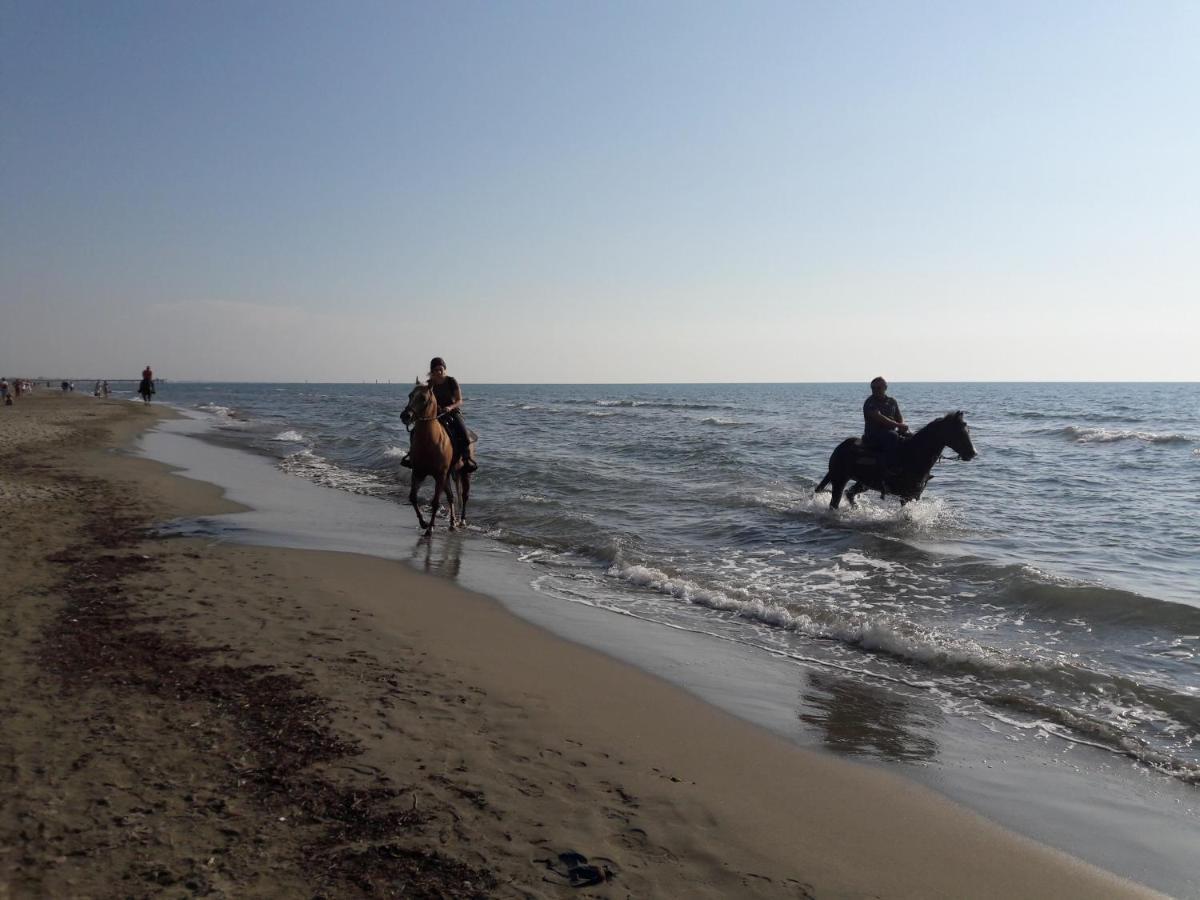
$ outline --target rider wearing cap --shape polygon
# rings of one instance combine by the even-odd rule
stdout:
[[[864,448],[878,451],[883,458],[884,464],[889,467],[894,466],[902,435],[909,435],[909,428],[904,422],[897,401],[893,398],[887,395],[888,384],[882,376],[873,379],[870,384],[872,393],[863,404],[864,428],[862,443]]]
[[[463,401],[461,389],[456,379],[446,373],[446,363],[441,357],[435,357],[430,361],[429,384],[438,403],[438,419],[449,434],[457,454],[462,460],[464,472],[475,472],[478,467],[473,457],[473,450],[468,432],[461,411],[461,406]]]

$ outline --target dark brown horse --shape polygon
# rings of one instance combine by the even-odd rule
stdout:
[[[407,426],[411,425],[411,443],[410,456],[412,467],[409,501],[417,513],[420,526],[428,536],[432,531],[443,493],[446,495],[451,529],[466,524],[465,512],[470,493],[470,473],[463,470],[461,459],[456,453],[451,438],[437,417],[438,404],[431,387],[419,381],[409,394],[408,403],[401,415],[401,421]],[[435,479],[430,521],[426,524],[418,502],[418,489],[427,476]],[[455,513],[455,486],[459,499],[457,520]]]
[[[847,438],[832,453],[827,474],[816,489],[817,494],[832,484],[831,508],[838,508],[846,483],[852,479],[856,482],[845,496],[854,506],[856,495],[867,489],[878,490],[884,496],[891,494],[900,497],[902,504],[919,498],[931,476],[931,470],[948,445],[962,460],[969,461],[977,455],[961,410],[932,421],[900,444],[897,450],[895,467],[885,470],[881,455],[875,451],[863,449],[860,438]]]

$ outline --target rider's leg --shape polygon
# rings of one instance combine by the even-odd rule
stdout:
[[[457,412],[445,418],[445,422],[455,449],[455,453],[462,461],[464,471],[473,472],[478,468],[474,460],[471,442],[463,418]]]
[[[889,431],[878,436],[877,440],[881,458],[882,467],[886,470],[892,470],[897,467],[899,460],[898,452],[900,444],[900,435],[894,431]]]

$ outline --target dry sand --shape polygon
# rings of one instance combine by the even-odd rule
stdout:
[[[1013,834],[915,785],[878,770],[801,750],[718,711],[667,684],[517,620],[491,601],[394,562],[352,555],[244,547],[156,536],[145,527],[168,517],[228,510],[217,488],[175,476],[157,464],[108,452],[164,413],[125,402],[38,394],[0,412],[0,574],[0,897],[546,896],[629,897],[1109,897],[1150,893]]]

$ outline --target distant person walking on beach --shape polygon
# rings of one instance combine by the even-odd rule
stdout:
[[[454,377],[447,374],[445,361],[440,356],[431,359],[428,383],[432,389],[438,405],[437,417],[449,435],[456,454],[462,460],[463,470],[469,473],[476,471],[478,467],[473,455],[473,445],[461,411],[463,399],[460,385]],[[407,467],[412,467],[407,453],[400,463]]]
[[[138,388],[138,393],[142,397],[144,404],[149,404],[155,392],[154,379],[153,373],[151,368],[148,364],[142,372],[142,378]]]
[[[6,379],[0,378],[0,400],[5,405],[9,406],[13,405],[13,399],[10,393],[9,384]]]
[[[873,379],[870,384],[872,393],[863,404],[864,428],[862,443],[864,448],[878,451],[881,455],[884,467],[893,467],[896,462],[896,454],[903,435],[909,434],[909,427],[905,424],[897,402],[894,398],[887,395],[888,384],[882,376]]]

